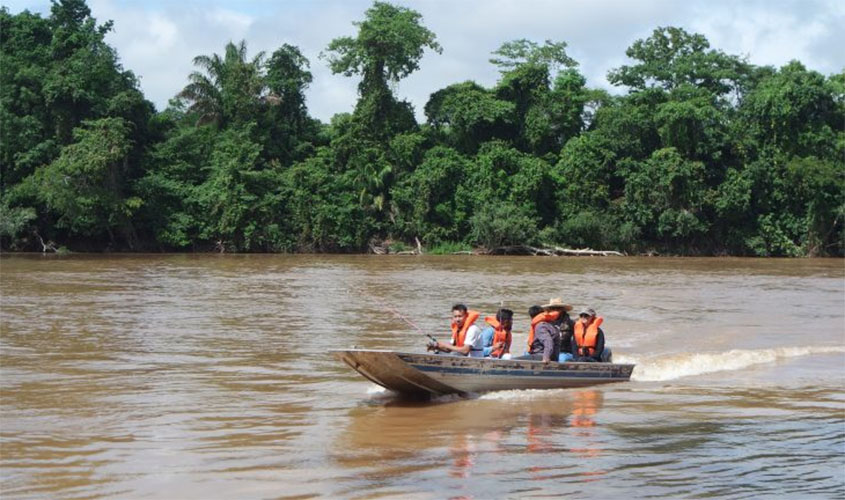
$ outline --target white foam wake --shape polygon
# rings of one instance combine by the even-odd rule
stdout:
[[[371,384],[371,385],[367,387],[367,391],[366,391],[368,395],[378,395],[383,394],[388,392],[387,389],[381,386],[375,384]]]
[[[542,390],[538,389],[524,389],[520,390],[507,390],[485,393],[479,396],[479,399],[484,400],[531,400],[537,398],[547,398],[556,394],[562,394],[566,391],[562,389],[546,389]]]
[[[639,381],[663,381],[684,377],[721,371],[740,370],[756,364],[769,363],[782,359],[818,354],[845,353],[845,346],[815,346],[813,347],[785,347],[757,350],[747,350],[737,349],[719,353],[686,353],[664,356],[658,359],[639,360],[634,357],[614,356],[614,363],[636,363],[631,379]]]

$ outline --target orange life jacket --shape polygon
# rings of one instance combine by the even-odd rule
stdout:
[[[457,326],[453,321],[451,325],[452,333],[451,344],[457,347],[463,347],[466,334],[470,326],[480,317],[480,313],[472,310],[467,310],[467,316],[462,327],[459,332]]]
[[[528,339],[528,347],[530,352],[530,350],[534,340],[535,332],[535,328],[537,324],[544,322],[549,322],[556,321],[560,316],[561,312],[558,310],[552,310],[543,312],[532,318],[530,328]]]
[[[489,316],[484,319],[485,321],[494,328],[493,346],[494,345],[500,342],[505,342],[504,348],[493,350],[490,352],[491,357],[501,358],[503,354],[508,353],[512,340],[512,336],[510,332],[508,332],[501,328],[500,322],[493,316]]]
[[[577,350],[578,354],[588,356],[595,356],[595,349],[597,341],[598,331],[599,326],[603,321],[603,317],[596,317],[585,329],[583,323],[579,321],[575,323],[574,336],[573,336],[577,346]]]

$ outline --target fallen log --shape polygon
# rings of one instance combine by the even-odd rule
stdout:
[[[486,252],[489,255],[518,255],[541,256],[624,256],[626,255],[618,251],[585,249],[574,249],[558,247],[543,248],[524,245],[512,245],[510,246],[503,246],[490,249]]]
[[[34,230],[33,233],[38,239],[42,247],[42,253],[46,253],[48,250],[54,252],[58,252],[56,245],[53,241],[47,241],[46,243],[37,230]]]
[[[571,249],[565,248],[555,247],[555,251],[556,251],[558,255],[590,256],[626,256],[622,253],[617,251],[600,251],[589,249]]]

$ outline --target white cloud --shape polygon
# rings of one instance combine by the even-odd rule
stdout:
[[[845,63],[841,48],[844,41],[841,28],[845,19],[845,10],[827,7],[831,4],[809,2],[788,10],[771,10],[768,4],[744,3],[728,6],[722,12],[711,12],[701,8],[695,9],[696,15],[692,26],[695,30],[706,34],[712,46],[726,52],[746,56],[755,64],[781,66],[793,58],[802,61],[806,66],[826,74],[834,73],[842,70]],[[825,41],[839,38],[837,42]]]
[[[154,46],[158,52],[172,49],[177,41],[178,28],[175,23],[158,13],[153,13],[150,17],[149,31],[153,41]]]
[[[230,9],[216,8],[212,8],[209,12],[205,14],[206,19],[212,24],[240,33],[245,33],[253,22],[253,18],[251,16],[239,13]]]
[[[491,52],[508,40],[525,37],[539,42],[548,39],[567,42],[569,55],[577,59],[589,85],[610,87],[605,78],[608,70],[627,62],[624,52],[636,39],[647,37],[656,26],[677,26],[706,35],[712,46],[730,54],[747,55],[753,64],[781,66],[793,58],[801,61],[808,67],[827,74],[843,71],[845,60],[841,47],[845,46],[845,2],[834,0],[750,0],[742,2],[719,0],[681,2],[674,0],[405,0],[397,2],[421,12],[424,24],[437,35],[444,54],[426,53],[418,71],[398,84],[398,95],[413,102],[419,118],[430,93],[451,84],[470,79],[489,87],[499,78],[497,70],[488,61]],[[195,55],[221,53],[226,42],[246,39],[250,57],[262,49],[269,54],[285,42],[297,46],[310,61],[314,80],[306,96],[311,114],[326,122],[334,113],[352,111],[357,95],[357,79],[332,74],[318,55],[333,38],[356,33],[352,22],[360,20],[372,2],[365,0],[286,1],[281,3],[256,1],[188,0],[178,4],[160,0],[133,3],[113,0],[89,0],[94,16],[101,22],[113,18],[116,30],[107,39],[119,52],[124,66],[140,76],[143,93],[161,109],[186,83]],[[49,3],[32,0],[4,1],[13,13],[26,8],[49,13]]]

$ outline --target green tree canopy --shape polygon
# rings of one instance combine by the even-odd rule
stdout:
[[[499,57],[490,58],[490,62],[499,67],[503,73],[524,65],[539,66],[547,68],[550,74],[554,74],[562,67],[571,68],[579,65],[576,61],[567,55],[565,49],[568,45],[564,42],[555,42],[548,40],[542,45],[528,39],[519,39],[503,43],[493,54]]]
[[[333,72],[351,76],[356,73],[365,76],[362,85],[384,81],[398,81],[417,70],[425,48],[433,50],[438,53],[442,51],[434,33],[421,25],[422,16],[417,12],[407,8],[395,6],[384,2],[375,2],[373,6],[365,12],[365,21],[352,23],[359,28],[357,37],[342,37],[334,39],[327,48],[325,55]]]

